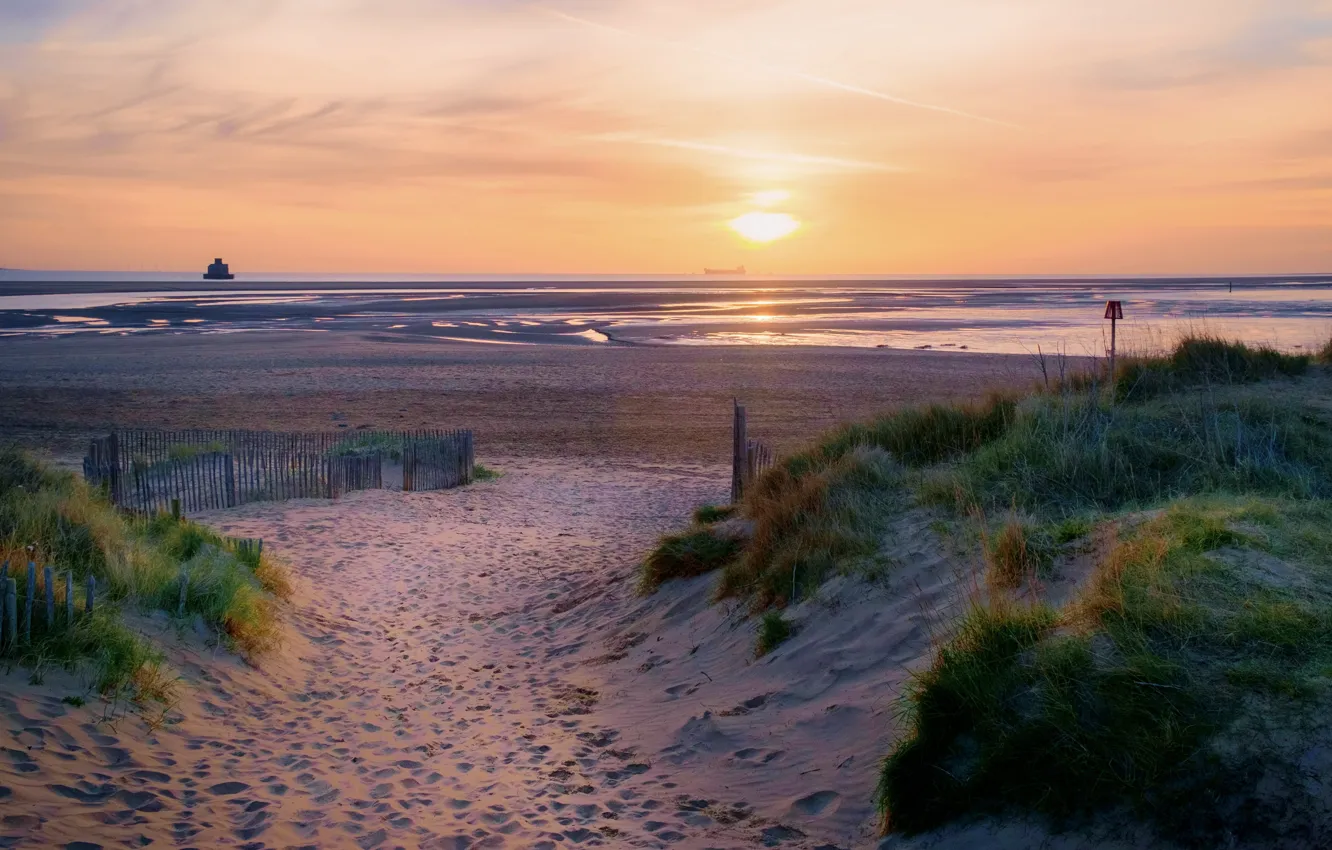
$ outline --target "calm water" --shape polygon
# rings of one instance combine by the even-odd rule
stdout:
[[[884,278],[539,277],[442,277],[268,276],[262,281],[239,280],[206,290],[196,275],[94,274],[0,272],[0,335],[139,334],[264,332],[273,329],[370,333],[387,340],[425,336],[496,345],[568,344],[757,345],[814,345],[952,349],[994,352],[1066,351],[1071,354],[1100,354],[1109,329],[1102,317],[1106,299],[1123,300],[1125,317],[1118,330],[1124,348],[1154,347],[1187,330],[1202,330],[1293,350],[1318,345],[1332,334],[1332,282],[1323,280],[1241,279],[1226,279]]]

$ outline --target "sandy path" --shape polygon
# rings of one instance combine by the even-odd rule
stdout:
[[[256,670],[163,619],[150,623],[188,687],[162,726],[97,704],[74,708],[61,699],[82,690],[72,677],[51,673],[35,688],[20,671],[0,676],[0,847],[450,848],[674,847],[701,850],[777,847],[792,850],[931,847],[1078,850],[1153,846],[1099,835],[1054,836],[1026,821],[966,824],[917,839],[878,839],[872,798],[879,762],[896,735],[894,708],[909,670],[929,662],[932,632],[964,603],[970,566],[930,531],[932,515],[920,509],[903,513],[883,539],[894,568],[874,580],[840,577],[787,611],[797,633],[769,656],[753,658],[754,622],[739,605],[710,604],[711,576],[671,583],[646,600],[631,592],[635,565],[657,532],[677,526],[692,506],[722,496],[725,469],[514,461],[501,480],[445,493],[364,492],[338,502],[255,505],[202,518],[234,535],[259,536],[294,564],[299,590],[288,616],[287,645]]]
[[[223,657],[211,660],[178,647],[173,654],[191,686],[178,722],[150,732],[135,718],[99,725],[97,710],[60,705],[58,682],[34,695],[7,679],[0,700],[7,722],[0,770],[1,846],[117,846],[155,841],[168,845],[270,847],[359,847],[754,846],[717,834],[720,827],[672,770],[659,770],[624,744],[623,730],[603,728],[596,719],[598,668],[580,657],[591,650],[585,621],[570,636],[550,624],[576,604],[614,589],[607,577],[623,577],[654,534],[721,489],[718,472],[581,469],[518,463],[500,482],[442,494],[361,493],[337,504],[256,505],[206,518],[220,529],[263,538],[298,566],[301,586],[284,654],[255,672]]]

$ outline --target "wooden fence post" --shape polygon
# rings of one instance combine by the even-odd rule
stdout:
[[[85,615],[93,615],[95,604],[95,599],[96,581],[94,575],[88,574],[86,581],[86,596]]]
[[[47,629],[53,631],[55,626],[55,616],[54,571],[52,567],[46,566],[43,575],[45,588],[46,618]]]
[[[182,567],[181,571],[178,610],[178,616],[183,617],[185,613],[189,580],[188,569]]]
[[[18,610],[17,605],[17,585],[14,578],[6,578],[3,583],[4,587],[5,630],[7,646],[11,649],[16,645],[17,637]]]
[[[113,431],[108,438],[108,454],[107,461],[110,465],[111,475],[110,490],[112,503],[118,505],[122,503],[124,496],[122,492],[122,480],[120,466],[119,441],[117,434]]]
[[[25,643],[31,643],[32,629],[32,622],[34,614],[34,607],[36,592],[36,570],[35,563],[30,561],[28,566],[27,577],[27,595],[25,605],[25,613],[24,636]]]
[[[412,489],[415,466],[415,454],[413,444],[408,441],[404,441],[402,452],[403,473],[402,471],[403,486],[402,488],[404,492],[410,492]]]
[[[731,497],[732,504],[739,502],[743,494],[744,482],[743,474],[747,457],[746,412],[744,407],[739,405],[737,400],[733,399],[733,463]]]
[[[66,572],[66,596],[65,601],[66,615],[66,628],[71,627],[74,621],[75,613],[74,594],[75,596],[74,576],[73,571],[71,570]]]

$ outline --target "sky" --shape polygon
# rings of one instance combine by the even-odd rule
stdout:
[[[744,264],[751,272],[799,274],[1222,274],[1332,271],[1332,0],[549,0],[0,0],[0,266],[31,269],[192,270],[221,255],[239,272],[680,273]]]

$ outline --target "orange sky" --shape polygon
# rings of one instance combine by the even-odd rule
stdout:
[[[221,254],[240,272],[285,271],[678,273],[727,264],[773,273],[1222,273],[1332,270],[1332,3],[1327,0],[770,0],[553,0],[5,0],[0,3],[0,266],[41,269],[194,270]],[[749,243],[727,223],[759,210],[794,216],[800,229],[770,244]]]

